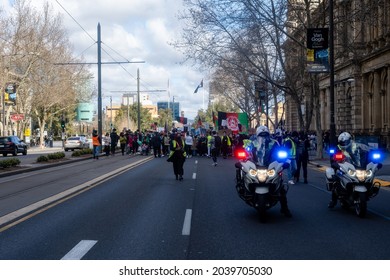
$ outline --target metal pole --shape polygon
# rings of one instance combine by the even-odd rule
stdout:
[[[98,102],[98,134],[101,138],[102,136],[102,98],[101,79],[101,33],[100,22],[97,27],[97,34],[98,38],[97,42],[98,50],[97,54],[98,56]]]
[[[335,82],[334,77],[334,30],[333,7],[333,0],[329,0],[329,55],[330,77],[330,143],[331,147],[335,147],[336,145],[336,135],[335,114],[335,99],[334,86]]]
[[[127,130],[131,129],[130,128],[130,120],[129,107],[130,109],[129,102],[129,95],[127,95]]]
[[[175,100],[175,96],[173,96],[172,112],[173,121],[172,122],[176,121],[175,120],[175,114],[174,109],[175,103],[174,105]]]
[[[3,127],[2,126],[3,131],[2,132],[2,136],[6,136],[5,129],[6,128],[5,125],[5,118],[6,120],[5,115],[5,89],[3,90],[2,99],[2,117],[3,117],[2,121]]]
[[[113,130],[113,116],[112,101],[112,96],[110,96],[110,132],[114,131]]]
[[[138,124],[138,131],[141,132],[141,123],[140,110],[141,112],[140,103],[140,80],[139,67],[137,70],[137,88],[138,110],[137,114]]]

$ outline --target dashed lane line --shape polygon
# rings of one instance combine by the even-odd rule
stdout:
[[[95,240],[81,240],[75,247],[64,256],[61,260],[81,260],[83,256],[91,250],[91,248],[98,242]]]
[[[186,235],[186,236],[190,235],[191,223],[192,213],[192,209],[186,209],[186,211],[183,226],[182,231],[182,235]]]

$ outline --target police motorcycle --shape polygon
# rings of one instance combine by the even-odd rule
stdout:
[[[257,141],[244,140],[244,147],[235,149],[235,156],[239,161],[235,163],[236,171],[236,189],[239,196],[242,199],[249,205],[257,210],[261,222],[266,222],[267,210],[274,206],[279,202],[281,203],[281,212],[287,217],[292,217],[287,205],[287,201],[286,194],[288,190],[288,185],[283,182],[282,174],[284,169],[289,168],[289,163],[286,151],[272,140],[268,138],[260,137],[262,128],[264,134],[269,134],[267,127],[259,127],[257,131]],[[273,149],[266,149],[266,145],[272,145],[269,140],[273,141]]]
[[[343,145],[337,149],[330,149],[331,159],[331,168],[326,168],[326,178],[327,190],[332,192],[332,199],[327,207],[332,208],[339,202],[342,208],[348,209],[354,207],[356,215],[362,218],[367,214],[367,202],[378,194],[381,184],[378,182],[374,182],[376,172],[382,167],[381,160],[382,154],[375,150],[370,150],[368,146],[358,143],[347,143],[351,138],[349,134],[345,132],[339,135],[339,142]]]

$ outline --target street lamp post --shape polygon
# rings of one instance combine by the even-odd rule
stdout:
[[[336,135],[335,114],[335,98],[334,87],[335,83],[334,76],[334,31],[333,8],[333,0],[329,0],[329,56],[330,78],[330,143],[331,147],[335,147],[336,145]]]
[[[137,112],[138,128],[138,132],[141,133],[141,110],[140,105],[141,107],[140,96],[140,78],[139,69],[137,69],[137,101],[138,107]]]

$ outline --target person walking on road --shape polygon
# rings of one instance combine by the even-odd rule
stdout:
[[[192,150],[193,140],[192,136],[188,133],[187,132],[185,139],[185,150],[187,155],[187,159],[188,158],[192,156]]]
[[[306,184],[308,183],[307,179],[308,173],[307,168],[308,164],[309,156],[308,150],[310,149],[310,140],[308,139],[308,135],[306,134],[302,131],[299,132],[299,137],[297,145],[296,157],[297,163],[297,169],[295,175],[295,182],[299,182],[301,168],[302,166],[304,182]]]
[[[288,170],[288,184],[292,185],[295,184],[294,179],[295,173],[297,169],[296,156],[296,146],[298,139],[298,132],[294,130],[291,134],[291,138],[289,135],[284,141],[284,147],[287,148],[288,152],[288,158],[290,161],[290,166]]]
[[[226,159],[228,154],[229,149],[231,145],[231,141],[229,136],[226,134],[226,130],[225,132],[224,130],[223,135],[221,138],[221,151],[224,159]]]
[[[93,130],[92,138],[93,150],[93,159],[99,159],[100,148],[101,144],[101,139],[96,130]]]
[[[183,139],[182,138],[180,133],[177,133],[173,140],[171,141],[170,150],[170,154],[167,160],[168,162],[172,162],[173,164],[173,168],[176,179],[182,181],[183,179],[184,170],[183,166],[186,158],[186,153],[184,149],[185,145],[185,143]]]
[[[111,154],[114,155],[115,155],[115,151],[118,143],[119,137],[117,133],[115,128],[114,128],[110,135],[111,150]]]
[[[161,157],[161,153],[162,139],[159,133],[157,132],[156,131],[151,139],[151,143],[153,148],[154,158]]]
[[[125,155],[125,150],[127,142],[127,138],[123,132],[121,132],[119,138],[120,146],[122,155]]]
[[[211,155],[213,162],[213,166],[216,167],[217,165],[217,157],[219,156],[219,152],[221,145],[221,139],[219,135],[217,135],[216,131],[212,131],[212,135],[210,139],[209,138],[210,144]]]
[[[110,150],[110,144],[111,140],[108,131],[103,138],[103,148],[106,156],[109,156]]]

